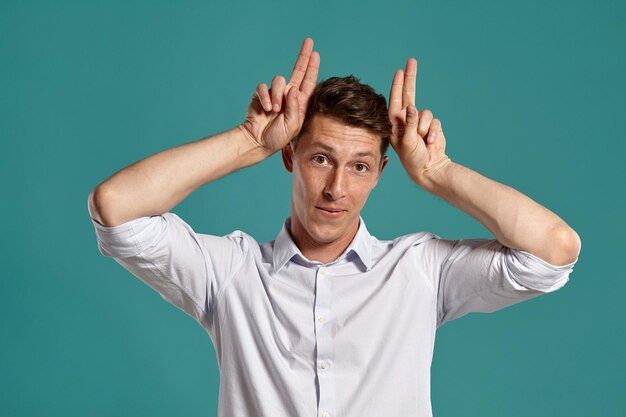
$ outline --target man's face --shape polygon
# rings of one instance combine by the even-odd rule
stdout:
[[[365,129],[348,125],[338,119],[323,115],[314,115],[305,133],[301,135],[295,150],[289,145],[283,149],[283,158],[286,169],[293,174],[292,205],[292,235],[297,244],[322,245],[337,243],[348,245],[352,240],[358,228],[359,215],[371,191],[376,184],[387,161],[381,154],[381,140],[380,136]]]

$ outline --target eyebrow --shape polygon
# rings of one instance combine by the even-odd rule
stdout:
[[[328,145],[319,142],[315,142],[310,145],[312,146],[316,146],[321,148],[331,153],[335,152],[334,148]],[[376,159],[375,155],[371,152],[367,151],[363,152],[359,152],[354,155],[354,156],[359,157],[370,156],[375,159]]]

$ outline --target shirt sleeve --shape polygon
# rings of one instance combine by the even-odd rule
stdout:
[[[442,261],[440,265],[437,295],[437,328],[448,321],[461,317],[470,312],[492,312],[522,301],[559,289],[566,284],[577,260],[569,264],[560,266],[553,265],[528,252],[507,247],[492,239],[477,239],[455,240],[434,239],[430,242]]]
[[[131,273],[160,294],[162,298],[174,305],[192,317],[204,327],[211,326],[213,305],[220,291],[242,258],[245,248],[241,235],[235,233],[222,237],[196,233],[191,226],[175,214],[170,212],[160,215],[141,217],[113,227],[106,227],[91,218],[96,234],[99,250],[104,256],[111,257]]]

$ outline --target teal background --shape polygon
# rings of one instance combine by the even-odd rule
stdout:
[[[216,416],[219,382],[215,354],[210,339],[199,325],[113,261],[100,255],[87,210],[87,193],[117,170],[159,151],[231,128],[242,121],[254,87],[278,74],[289,75],[303,37],[312,36],[321,55],[321,77],[354,74],[387,96],[393,73],[411,56],[419,59],[417,107],[430,109],[442,120],[451,159],[519,190],[559,214],[582,236],[583,250],[569,282],[562,290],[489,314],[473,314],[445,325],[438,331],[432,378],[434,416],[623,416],[626,410],[625,381],[624,258],[625,208],[624,122],[626,7],[622,1],[499,1],[310,2],[22,1],[1,0],[0,7],[0,165],[2,205],[0,304],[0,416]],[[289,210],[290,178],[276,155],[265,162],[200,188],[173,210],[201,233],[224,234],[241,228],[261,241],[274,239]],[[447,238],[491,236],[478,222],[412,184],[392,152],[391,161],[363,213],[371,232],[381,239],[426,229]]]

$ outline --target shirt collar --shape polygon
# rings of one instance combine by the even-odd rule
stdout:
[[[289,216],[285,221],[281,230],[274,242],[273,251],[273,269],[277,272],[290,260],[296,255],[306,259],[301,253],[292,238],[290,233],[291,225],[291,219]],[[338,259],[353,252],[357,255],[365,267],[368,272],[371,268],[372,237],[367,229],[363,218],[359,216],[359,227],[353,240],[345,251]]]

